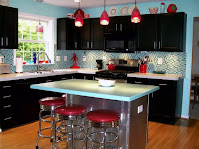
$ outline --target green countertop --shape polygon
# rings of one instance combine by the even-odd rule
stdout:
[[[69,80],[59,81],[46,83],[36,84],[31,85],[31,88],[34,89],[49,91],[63,93],[71,94],[76,95],[92,97],[108,99],[112,100],[127,101],[132,101],[139,98],[149,94],[158,90],[159,88],[158,86],[144,85],[133,84],[123,83],[115,83],[114,86],[110,87],[101,87],[98,83],[97,81],[91,80],[71,79]]]

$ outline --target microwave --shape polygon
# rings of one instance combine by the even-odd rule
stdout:
[[[134,40],[129,38],[129,36],[125,34],[119,33],[117,34],[105,34],[104,38],[105,42],[104,40],[105,51],[108,52],[133,52],[135,51],[135,47]]]

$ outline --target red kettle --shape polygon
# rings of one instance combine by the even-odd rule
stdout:
[[[111,60],[108,61],[109,64],[107,64],[108,68],[108,70],[115,70],[115,61]]]

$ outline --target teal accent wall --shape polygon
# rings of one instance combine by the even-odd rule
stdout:
[[[55,55],[61,56],[61,61],[56,63],[52,65],[45,66],[45,69],[60,68],[66,68],[71,67],[72,63],[70,59],[73,53],[76,53],[80,60],[78,63],[81,67],[85,67],[94,68],[96,64],[95,65],[95,60],[101,57],[102,54],[106,55],[108,60],[108,57],[113,58],[130,57],[128,58],[141,57],[141,59],[144,55],[148,55],[154,59],[154,61],[150,63],[148,68],[148,72],[158,69],[166,70],[167,73],[185,74],[184,84],[183,89],[183,102],[182,115],[187,118],[189,114],[189,104],[190,90],[191,74],[192,52],[193,23],[193,17],[199,17],[199,10],[197,7],[199,4],[199,0],[173,0],[164,2],[168,5],[172,3],[176,4],[178,8],[178,12],[183,12],[187,13],[187,24],[186,47],[186,53],[176,53],[156,52],[152,52],[146,53],[144,52],[132,54],[126,54],[106,53],[102,51],[76,51],[72,50],[66,51],[63,50],[55,51]],[[41,15],[55,18],[55,44],[56,42],[56,18],[65,17],[67,13],[76,11],[73,9],[68,9],[60,7],[53,6],[45,4],[42,4],[43,9],[41,10],[36,7],[37,3],[32,0],[10,0],[10,6],[18,8],[19,12],[23,12]],[[149,14],[148,7],[160,7],[160,2],[151,2],[147,3],[139,3],[137,4],[141,14]],[[91,17],[100,17],[103,9],[102,7],[97,7],[99,8],[84,9],[85,13],[89,13]],[[0,50],[1,53],[6,56],[5,62],[13,64],[12,56],[13,54],[13,50]],[[158,57],[162,57],[164,61],[169,63],[161,66],[157,65],[156,58]],[[24,66],[24,71],[36,70],[36,66]],[[82,62],[81,57],[86,54],[88,62]],[[68,61],[66,62],[63,61],[63,56],[68,55]],[[117,5],[118,11],[117,15],[119,15],[119,10],[124,5]],[[13,73],[16,67],[12,66],[12,71]],[[111,6],[107,6],[106,8],[107,12]],[[133,5],[132,3],[127,6]]]

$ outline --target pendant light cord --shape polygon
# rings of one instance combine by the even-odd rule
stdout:
[[[104,1],[104,12],[105,10],[105,0]]]
[[[135,1],[135,7],[136,5],[136,0]]]

